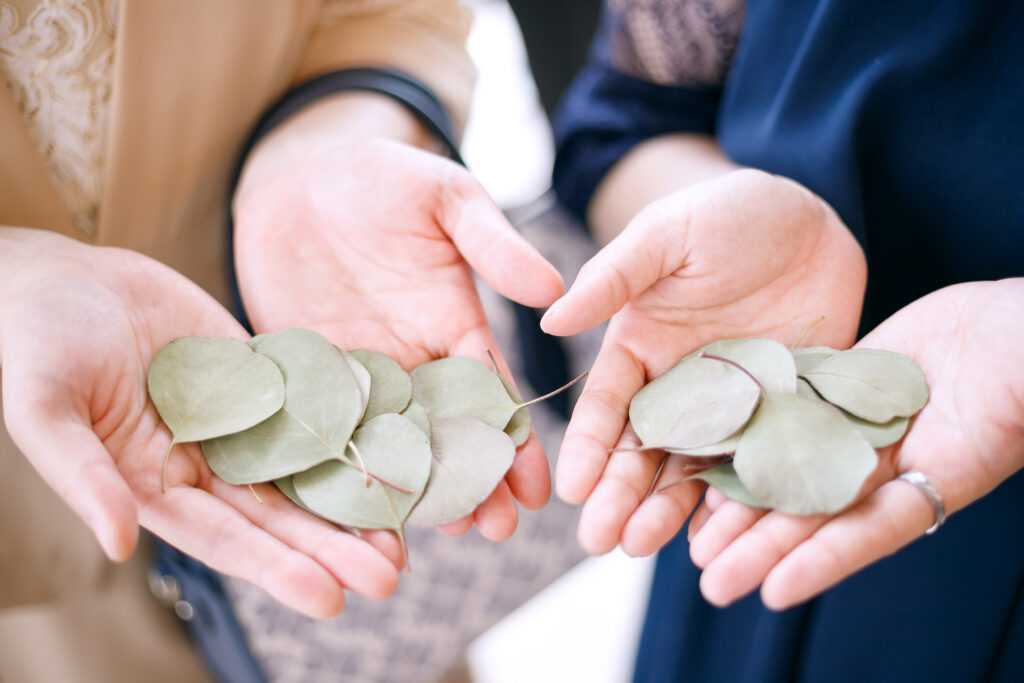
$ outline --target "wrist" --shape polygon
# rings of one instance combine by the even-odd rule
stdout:
[[[604,244],[614,238],[639,211],[654,201],[687,187],[743,168],[727,158],[713,139],[705,135],[695,134],[673,134],[653,138],[638,145],[615,164],[597,187],[588,207],[587,216],[592,232],[599,243]]]
[[[402,104],[386,95],[361,91],[346,91],[331,95],[308,105],[272,130],[254,146],[245,159],[236,190],[236,197],[242,195],[246,189],[284,169],[293,167],[312,154],[316,154],[361,140],[386,139],[433,151],[441,151],[441,144]]]

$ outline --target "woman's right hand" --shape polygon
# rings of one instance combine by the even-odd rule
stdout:
[[[391,533],[371,533],[359,539],[297,508],[271,486],[260,486],[261,505],[247,488],[228,485],[211,473],[197,443],[176,445],[169,455],[165,493],[161,491],[161,466],[172,437],[148,397],[146,377],[151,359],[167,343],[182,335],[246,338],[245,331],[224,308],[192,282],[163,265],[132,251],[87,246],[43,230],[0,228],[0,353],[3,361],[3,417],[12,439],[43,477],[92,530],[109,558],[124,561],[136,546],[139,524],[216,570],[248,580],[291,607],[315,617],[336,615],[344,607],[344,588],[382,599],[394,591],[403,556]]]

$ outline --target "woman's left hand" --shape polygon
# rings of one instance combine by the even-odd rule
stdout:
[[[856,504],[834,516],[793,517],[779,512],[765,513],[726,499],[712,489],[691,522],[691,557],[703,570],[701,589],[708,601],[723,606],[761,586],[761,595],[768,608],[781,609],[809,599],[858,570],[916,540],[935,520],[934,510],[923,493],[896,477],[911,470],[923,473],[940,494],[949,515],[980,498],[1024,466],[1024,312],[1024,277],[999,281],[960,284],[934,292],[899,311],[860,341],[858,347],[890,350],[912,357],[923,369],[930,387],[930,398],[901,442],[880,451],[880,463]]]

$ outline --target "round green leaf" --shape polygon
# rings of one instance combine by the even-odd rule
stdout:
[[[265,420],[281,408],[285,399],[284,379],[278,366],[271,360],[255,353],[241,340],[186,337],[171,342],[161,349],[152,360],[148,375],[148,390],[158,412],[173,434],[175,443],[203,440],[242,431]]]
[[[824,360],[838,354],[839,350],[823,346],[792,349],[791,351],[795,364],[798,375],[808,371],[812,369]]]
[[[268,419],[241,433],[202,442],[203,453],[212,470],[228,483],[243,484],[268,481],[299,472],[331,459],[347,459],[344,454],[351,435],[362,414],[364,404],[361,388],[347,361],[334,345],[315,332],[299,329],[290,330],[261,336],[255,345],[258,351],[276,363],[285,377],[285,399],[283,408]]]
[[[755,497],[741,482],[731,461],[718,466],[703,470],[687,477],[691,479],[700,479],[718,490],[730,499],[755,508],[763,508],[768,507]]]
[[[510,437],[502,431],[471,417],[454,417],[432,421],[432,434],[431,447],[433,462],[430,478],[422,497],[408,518],[409,525],[428,527],[453,522],[473,512],[494,490],[511,466],[515,455],[515,447]]]
[[[868,349],[853,349],[841,352],[821,362],[803,376],[825,400],[862,419],[877,423],[887,423],[895,417],[909,417],[922,409],[928,399],[928,387],[924,374],[914,361],[907,356],[887,351]]]
[[[411,421],[429,438],[431,437],[431,431],[430,420],[423,406],[413,400],[409,404],[400,414]]]
[[[888,446],[902,439],[908,429],[910,418],[906,417],[896,417],[884,424],[879,424],[861,419],[845,411],[841,411],[854,427],[865,439],[871,446],[877,449]]]
[[[504,429],[520,406],[511,399],[500,378],[483,363],[469,357],[447,357],[428,362],[411,371],[413,399],[425,408],[431,421],[449,417],[464,416],[473,417],[499,430]]]
[[[733,464],[741,482],[755,497],[771,507],[790,514],[801,515],[837,512],[853,501],[864,482],[877,464],[877,453],[853,427],[839,410],[825,402],[794,394],[768,392],[745,430],[735,454]]]
[[[368,529],[378,528],[400,530],[410,511],[422,494],[431,470],[431,450],[429,441],[420,429],[407,419],[398,414],[383,414],[367,422],[354,433],[352,440],[356,447],[350,451],[350,457],[356,458],[356,449],[370,472],[380,479],[372,479],[367,487],[367,478],[358,469],[336,462],[326,462],[292,477],[295,492],[307,508],[326,519],[342,525]],[[384,484],[381,480],[410,492],[406,493]]]
[[[402,413],[410,403],[412,392],[412,385],[410,376],[394,359],[382,353],[365,349],[355,349],[349,353],[366,368],[371,378],[368,404],[363,417],[364,423],[377,416],[388,413]]]
[[[685,358],[669,371],[649,383],[634,395],[629,408],[629,417],[634,430],[644,446],[687,451],[720,442],[733,434],[747,422],[759,398],[760,389],[746,374],[732,365],[711,359],[690,356]]]

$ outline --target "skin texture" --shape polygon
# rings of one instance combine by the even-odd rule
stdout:
[[[384,97],[345,94],[309,108],[288,122],[260,145],[247,167],[235,200],[237,268],[244,304],[257,333],[297,326],[312,328],[343,348],[369,348],[390,355],[408,370],[428,360],[451,355],[471,356],[489,364],[489,350],[507,375],[507,369],[484,314],[474,283],[474,271],[504,296],[529,306],[547,306],[563,292],[557,271],[515,232],[491,199],[465,169],[440,156],[415,147],[429,141],[404,109]],[[475,522],[483,535],[496,541],[510,536],[517,523],[516,501],[533,510],[542,506],[549,498],[550,484],[547,461],[535,435],[519,451],[507,478],[470,518],[445,527],[449,533],[463,533]]]
[[[173,338],[188,335],[247,337],[232,316],[197,286],[161,264],[131,251],[87,246],[46,231],[0,228],[0,350],[3,360],[4,421],[13,440],[49,484],[88,525],[111,560],[125,560],[136,546],[139,524],[216,569],[259,585],[282,602],[311,616],[328,617],[343,609],[346,588],[380,599],[394,592],[402,559],[398,545],[388,533],[355,537],[300,511],[270,485],[256,486],[262,505],[245,488],[226,485],[210,473],[197,444],[176,445],[169,457],[166,492],[161,493],[161,464],[172,437],[146,395],[146,373],[153,355]]]
[[[967,283],[944,288],[908,305],[869,333],[857,346],[890,350],[910,356],[923,368],[930,387],[930,399],[901,442],[880,451],[881,463],[855,504],[837,515],[800,518],[772,512],[766,514],[711,494],[691,523],[691,557],[702,568],[701,591],[714,604],[727,605],[760,586],[765,605],[778,610],[807,600],[861,568],[893,552],[921,536],[934,520],[933,510],[919,490],[895,477],[912,469],[924,473],[942,496],[948,514],[953,514],[993,489],[1024,466],[1024,347],[1019,343],[1024,329],[1024,278],[990,282]]]
[[[790,345],[821,315],[827,319],[814,330],[807,343],[844,347],[853,342],[865,284],[865,261],[859,246],[833,211],[815,195],[789,180],[750,169],[724,170],[719,152],[702,144],[700,152],[709,154],[709,180],[694,182],[649,203],[630,220],[622,232],[584,266],[567,294],[548,310],[541,325],[550,334],[569,335],[610,319],[603,343],[565,434],[556,471],[557,493],[570,504],[584,502],[577,536],[587,552],[603,553],[620,544],[629,555],[653,554],[677,533],[705,489],[698,481],[679,484],[648,498],[648,491],[680,478],[682,459],[656,451],[610,451],[636,442],[626,425],[629,400],[646,382],[666,372],[685,354],[715,339],[733,337],[768,337]],[[630,186],[627,182],[604,190],[609,194]],[[656,164],[665,164],[665,155],[653,154]],[[682,182],[691,182],[696,174],[690,170]]]

